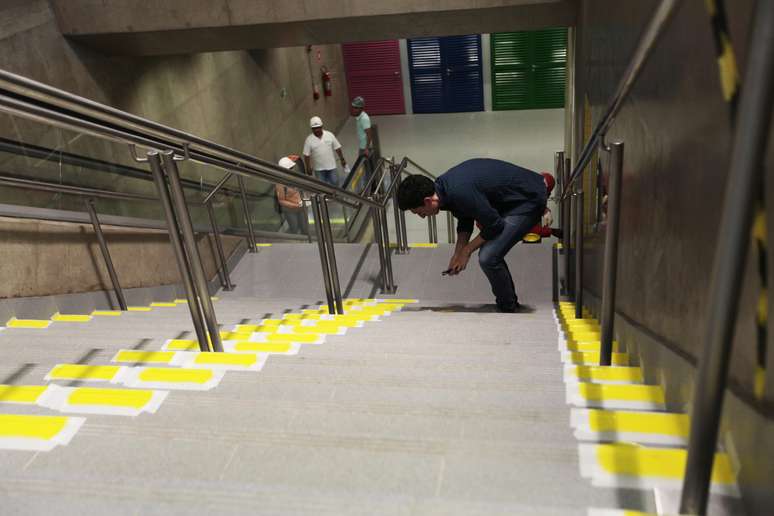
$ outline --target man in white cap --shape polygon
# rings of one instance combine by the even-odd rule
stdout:
[[[280,184],[275,184],[277,199],[281,213],[288,224],[289,232],[297,234],[306,234],[308,221],[306,211],[304,210],[303,201],[299,190]],[[297,156],[288,156],[280,159],[278,164],[282,167],[292,171],[296,165]]]
[[[338,154],[342,167],[346,167],[346,162],[341,149],[341,145],[333,133],[323,129],[323,123],[320,117],[314,115],[310,120],[310,125],[312,133],[306,138],[303,149],[304,161],[307,171],[314,170],[315,174],[322,180],[334,186],[338,186],[338,178],[336,162],[334,152]]]
[[[368,158],[373,146],[371,124],[369,115],[364,111],[365,101],[363,97],[358,96],[353,99],[351,105],[351,115],[356,118],[356,126],[359,145],[359,155],[364,155]]]

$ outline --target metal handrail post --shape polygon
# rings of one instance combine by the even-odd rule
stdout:
[[[383,234],[383,241],[385,262],[386,284],[385,292],[394,293],[396,290],[393,274],[391,258],[391,252],[388,227],[387,224],[386,208],[381,208],[379,211],[379,215],[381,219],[381,226]]]
[[[758,1],[752,18],[753,26],[740,97],[722,213],[718,234],[722,236],[716,245],[704,339],[705,347],[699,358],[697,378],[695,386],[687,461],[679,512],[704,515],[706,511],[732,346],[749,245],[750,229],[753,225],[755,189],[759,188],[764,172],[764,161],[774,103],[774,1]]]
[[[405,213],[402,209],[399,212],[399,216],[401,223],[401,236],[403,244],[403,254],[409,253],[410,248],[409,246],[407,232],[407,227]]]
[[[334,298],[336,313],[344,315],[343,303],[335,254],[334,241],[330,222],[330,218],[327,201],[323,195],[319,200],[320,204],[322,220],[322,229],[325,234],[325,243],[327,247],[328,263],[332,293]]]
[[[433,215],[431,216],[432,222],[432,226],[433,238],[432,243],[438,243],[438,239],[437,220],[437,215]]]
[[[244,177],[238,175],[238,181],[242,203],[243,211],[248,232],[248,236],[247,240],[249,245],[249,252],[253,253],[257,253],[256,241],[249,208],[246,193],[246,189],[244,183]]]
[[[554,157],[554,175],[556,182],[556,187],[555,191],[557,191],[561,194],[563,192],[564,178],[564,151],[556,151]],[[556,202],[559,209],[558,217],[561,221],[562,213],[562,206],[561,202]]]
[[[610,167],[608,187],[606,227],[606,233],[603,268],[604,273],[601,308],[601,339],[600,366],[610,366],[612,362],[614,318],[616,292],[618,247],[620,220],[620,202],[624,146],[623,142],[613,142],[610,147]]]
[[[559,300],[559,290],[558,257],[559,243],[555,243],[552,247],[552,301],[555,305]]]
[[[380,269],[380,276],[382,292],[388,292],[386,256],[385,258],[384,234],[382,228],[382,223],[378,208],[370,208],[374,235],[379,255]]]
[[[450,211],[446,211],[447,227],[447,239],[449,244],[453,244],[456,243],[456,234],[454,221],[454,217]]]
[[[233,285],[231,282],[226,257],[224,251],[218,226],[213,207],[211,202],[207,202],[206,206],[212,229],[220,265],[218,272],[221,279],[224,290],[229,291],[233,290]]]
[[[197,293],[209,336],[212,351],[219,352],[223,351],[220,335],[220,331],[209,291],[208,285],[185,198],[184,192],[180,180],[179,173],[173,152],[162,153],[163,168],[168,179],[173,209],[176,213],[181,232],[182,240],[189,258],[194,288]]]
[[[569,186],[567,181],[570,168],[570,159],[565,157],[565,162],[563,170],[564,179],[563,184],[564,189],[560,198],[563,206],[562,211],[564,218],[564,222],[562,225],[563,252],[565,257],[564,264],[565,293],[570,299],[574,299],[574,284],[572,274],[572,256],[573,250],[571,237],[572,233],[573,211],[573,196],[564,196],[564,192]]]
[[[332,291],[329,265],[328,260],[327,247],[325,243],[325,234],[323,230],[323,219],[320,205],[319,196],[316,194],[311,196],[311,200],[318,248],[323,276],[323,280],[329,312],[329,314],[336,314],[336,307]]]
[[[85,203],[88,210],[92,225],[111,281],[120,310],[127,311],[127,304],[115,270],[113,262],[103,233],[101,227],[95,207],[94,199],[87,199]]]
[[[403,232],[402,223],[406,220],[401,218],[401,214],[402,212],[399,207],[397,195],[397,189],[393,190],[392,200],[395,223],[396,245],[396,254],[404,254],[406,247],[406,243],[403,239]],[[400,177],[398,175],[398,166],[394,165],[390,165],[392,181],[400,181]]]
[[[160,155],[155,150],[147,154],[148,162],[165,216],[170,240],[177,263],[180,275],[185,291],[188,306],[199,345],[201,351],[210,351],[206,332],[204,326],[201,308],[193,286],[193,281],[188,258],[180,237],[180,232],[178,223],[173,209],[167,182],[162,168]]]
[[[583,269],[583,214],[584,204],[583,199],[584,193],[581,191],[576,194],[575,233],[575,316],[577,320],[583,318],[583,293],[582,289]]]

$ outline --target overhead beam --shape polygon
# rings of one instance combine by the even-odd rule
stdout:
[[[438,36],[525,30],[574,25],[576,17],[575,0],[478,0],[476,8],[460,8],[470,6],[471,2],[455,0],[400,2],[376,2],[364,0],[299,0],[283,2],[270,2],[239,0],[167,0],[163,2],[144,0],[104,2],[100,0],[52,0],[62,34],[109,55],[158,55],[261,48],[270,48],[429,36]]]

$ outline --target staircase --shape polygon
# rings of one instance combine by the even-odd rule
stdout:
[[[488,284],[475,263],[458,278],[441,278],[451,250],[446,246],[416,249],[393,259],[399,288],[394,300],[376,301],[377,251],[361,245],[337,245],[339,271],[349,299],[344,316],[327,317],[318,307],[324,298],[315,246],[276,243],[242,259],[234,272],[235,291],[219,293],[215,305],[228,354],[199,354],[191,340],[189,310],[181,300],[164,300],[117,315],[103,313],[67,320],[18,322],[0,332],[4,358],[0,371],[5,391],[0,390],[1,415],[46,415],[45,420],[22,419],[0,431],[0,488],[6,513],[43,514],[56,507],[59,514],[105,513],[118,514],[474,514],[584,515],[592,508],[622,508],[645,511],[656,508],[650,488],[597,481],[589,471],[589,442],[611,439],[590,423],[594,406],[588,392],[612,377],[638,381],[637,368],[621,368],[613,374],[572,365],[585,356],[557,353],[556,342],[569,347],[567,307],[555,312],[550,297],[549,245],[516,246],[509,257],[520,298],[533,309],[526,314],[498,314],[491,311]],[[607,409],[644,409],[639,407],[600,405]],[[579,390],[577,380],[594,381]]]

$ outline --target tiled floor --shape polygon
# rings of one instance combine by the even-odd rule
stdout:
[[[440,175],[451,167],[465,160],[476,157],[485,157],[505,160],[535,171],[553,171],[554,152],[564,149],[564,109],[546,110],[504,111],[486,112],[410,115],[372,116],[372,122],[378,125],[379,137],[383,155],[400,158],[407,156],[435,175]],[[338,135],[350,164],[354,161],[357,151],[354,119],[350,118]],[[409,213],[407,217],[407,231],[409,242],[428,242],[427,222]],[[440,216],[437,221],[439,241],[446,241],[446,216]],[[391,238],[394,242],[394,221],[390,211],[389,219]]]

